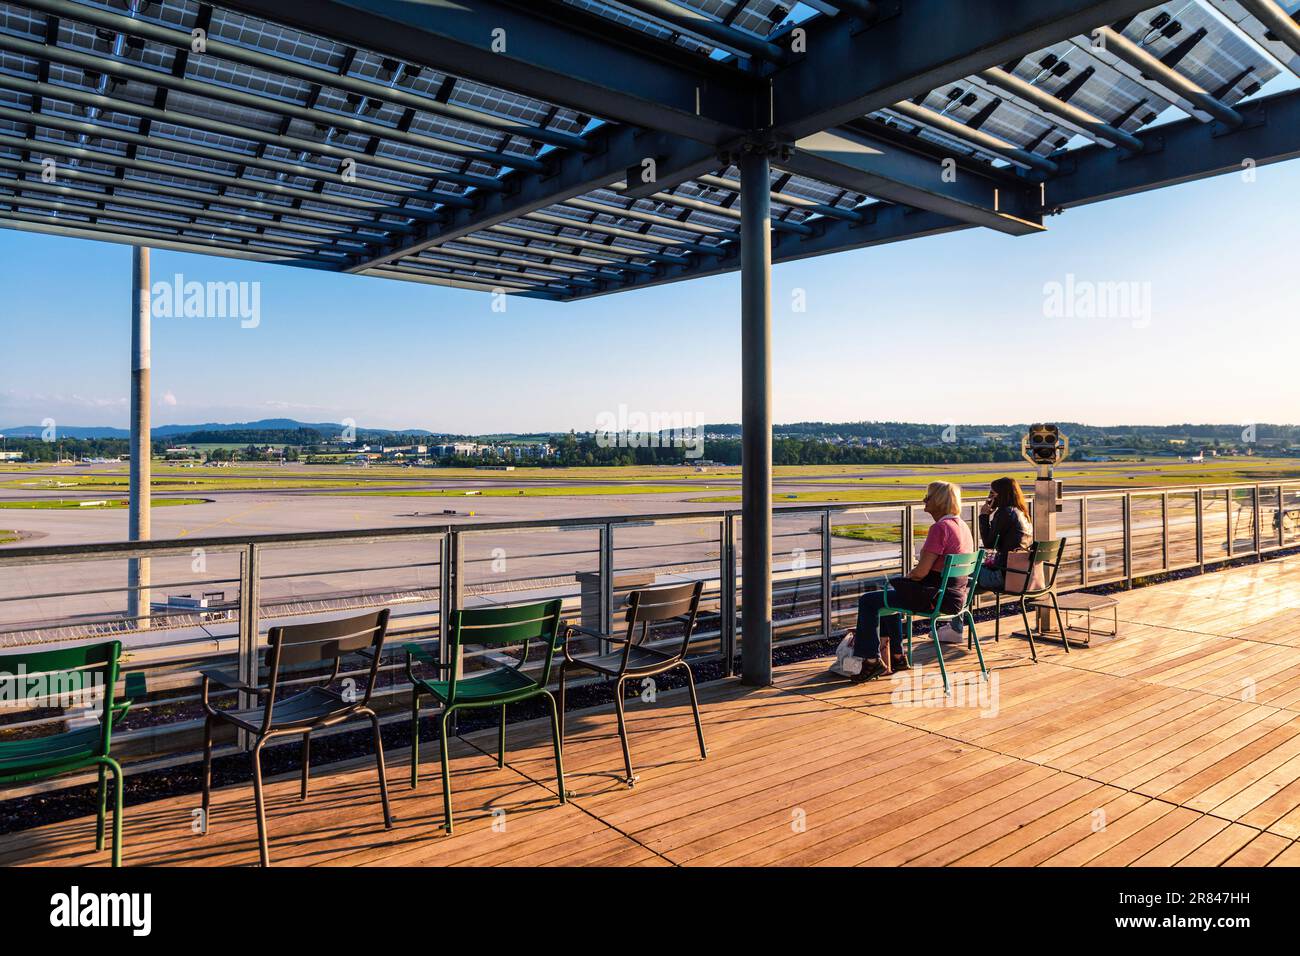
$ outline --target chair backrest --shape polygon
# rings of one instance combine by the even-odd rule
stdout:
[[[319,664],[332,665],[327,685],[337,679],[343,656],[363,650],[371,651],[369,674],[364,697],[356,702],[363,706],[368,704],[373,691],[390,613],[388,607],[379,610],[345,618],[303,624],[272,627],[268,634],[267,662],[268,682],[264,727],[269,728],[277,688],[283,668]]]
[[[544,656],[539,683],[543,686],[549,683],[554,655],[561,643],[561,598],[548,601],[517,605],[456,610],[451,616],[449,631],[449,645],[453,666],[450,671],[448,691],[448,705],[455,702],[457,685],[460,677],[456,663],[465,644],[481,645],[486,647],[521,646],[522,652],[517,666],[521,668],[526,664],[532,640],[542,641]]]
[[[0,702],[11,704],[29,703],[35,706],[58,707],[78,706],[98,693],[101,699],[100,721],[102,730],[99,755],[108,755],[110,746],[121,649],[120,641],[109,641],[47,651],[24,652],[0,655]]]
[[[630,649],[637,639],[636,628],[641,627],[640,642],[648,640],[652,626],[681,618],[684,629],[681,644],[676,656],[685,657],[696,624],[703,585],[702,580],[692,583],[638,589],[628,593],[626,617],[627,629],[624,657],[625,662],[630,654]]]
[[[935,610],[939,609],[950,585],[954,580],[962,578],[975,578],[980,567],[983,563],[985,552],[983,548],[974,553],[946,555],[941,571],[941,579],[935,598]],[[975,581],[971,580],[968,584],[966,596],[963,607],[970,608],[975,588]]]
[[[1029,550],[1027,567],[1017,568],[1007,567],[1004,571],[1003,593],[1017,595],[1046,593],[1054,588],[1067,540],[1063,537],[1052,541],[1034,541]]]

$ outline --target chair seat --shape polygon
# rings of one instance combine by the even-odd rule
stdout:
[[[521,673],[512,667],[506,667],[487,672],[481,676],[463,677],[456,684],[456,703],[486,702],[505,696],[514,696],[522,692],[539,689],[538,683],[530,677]],[[419,680],[419,685],[444,703],[450,699],[450,686],[448,681],[436,680]]]
[[[613,675],[655,671],[677,663],[678,657],[638,645],[633,645],[628,656],[627,669],[623,671],[623,651],[619,650],[607,654],[579,657],[574,659],[571,666],[575,664],[606,674]]]
[[[58,766],[62,764],[83,760],[87,763],[100,754],[103,734],[102,727],[98,724],[73,731],[16,741],[0,741],[0,777]]]
[[[275,730],[316,723],[337,716],[344,716],[353,711],[357,705],[346,701],[338,694],[325,688],[314,687],[294,696],[277,701],[273,709],[271,729]],[[264,714],[264,706],[253,708],[221,711],[221,717],[254,732],[260,731]]]

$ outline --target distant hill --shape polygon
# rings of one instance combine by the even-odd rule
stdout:
[[[201,433],[288,431],[304,429],[319,432],[326,438],[337,436],[343,429],[342,423],[307,423],[285,418],[274,418],[242,423],[223,423],[179,424],[156,426],[151,429],[151,436],[156,439]],[[57,430],[59,435],[68,438],[129,438],[129,430],[104,426],[85,427],[60,425]],[[357,426],[357,434],[380,436],[387,435],[434,435],[426,429],[386,429]],[[7,437],[39,438],[44,429],[40,424],[0,428],[0,435]]]

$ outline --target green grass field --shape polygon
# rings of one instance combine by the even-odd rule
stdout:
[[[150,484],[154,490],[200,491],[317,489],[370,488],[381,486],[402,487],[397,483],[368,480],[358,477],[351,480],[282,477],[205,476],[186,478],[174,477],[165,472],[161,475],[156,471]],[[29,491],[75,489],[128,491],[130,478],[125,474],[94,474],[90,475],[60,475],[37,479],[33,478],[17,479],[0,483],[0,488]]]
[[[97,510],[127,508],[128,499],[109,499],[91,504],[84,503],[95,499],[36,499],[32,500],[0,500],[0,509],[31,510]],[[151,502],[153,507],[181,506],[208,503],[211,499],[195,498],[153,498]]]
[[[713,466],[700,473],[692,466],[646,466],[558,468],[522,467],[510,472],[464,468],[357,467],[329,465],[243,465],[226,469],[184,468],[159,462],[154,468],[153,489],[157,492],[192,493],[231,491],[296,491],[348,496],[437,497],[571,497],[632,494],[702,493],[689,501],[706,504],[732,504],[740,501],[737,466]],[[982,496],[990,480],[1005,473],[1027,485],[1034,477],[1028,465],[1018,462],[999,465],[838,465],[778,466],[773,471],[777,483],[795,483],[803,479],[822,479],[829,487],[775,494],[775,504],[872,502],[919,499],[928,480],[941,479],[961,484],[969,497]],[[1100,463],[1067,462],[1056,474],[1068,491],[1107,488],[1176,487],[1203,484],[1300,480],[1300,459],[1263,459],[1241,457],[1213,459],[1195,465],[1168,459],[1131,460]],[[0,466],[0,489],[78,493],[127,492],[130,482],[125,465],[57,475],[33,473],[33,465]],[[465,495],[476,486],[465,479],[509,483],[503,487],[480,487],[480,495]],[[453,487],[411,487],[416,484],[438,485],[447,480]],[[577,483],[559,486],[544,483],[559,480]],[[904,469],[909,475],[889,474]]]
[[[902,526],[890,524],[849,524],[845,525],[832,526],[831,535],[835,537],[862,541],[899,543],[902,537]],[[923,540],[928,532],[928,528],[916,527],[913,532],[913,538]]]

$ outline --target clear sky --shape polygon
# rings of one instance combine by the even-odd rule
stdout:
[[[1018,239],[977,230],[775,266],[773,271],[775,421],[901,420],[946,423],[1076,420],[1092,423],[1300,422],[1300,305],[1295,293],[1300,231],[1300,161],[1260,168],[1253,183],[1236,174],[1074,210],[1050,220],[1048,234]],[[260,325],[244,329],[236,319],[155,318],[153,332],[154,424],[285,418],[468,433],[595,428],[598,415],[627,409],[690,416],[707,423],[740,420],[739,280],[736,274],[565,304],[510,298],[505,314],[493,312],[488,294],[155,250],[154,279],[261,282]],[[61,425],[127,425],[130,253],[128,246],[0,230],[1,426],[35,424],[50,416]],[[1086,295],[1095,283],[1136,283],[1126,316],[1090,315]],[[794,310],[801,289],[807,310]]]

